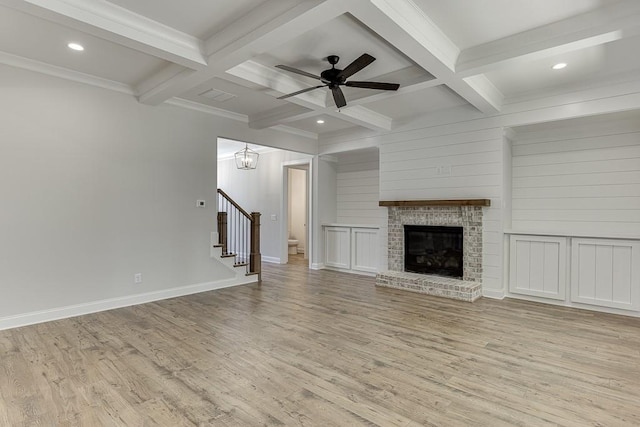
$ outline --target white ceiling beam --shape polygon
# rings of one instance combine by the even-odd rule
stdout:
[[[455,75],[455,64],[460,51],[412,0],[370,0],[357,3],[349,10],[353,15],[420,66],[426,70],[483,113],[492,114],[500,110],[500,97],[486,98],[486,92],[480,92],[470,83]]]
[[[306,0],[293,2],[293,7],[290,1],[265,2],[254,12],[242,18],[228,29],[216,34],[209,40],[204,43],[209,54],[208,59],[209,67],[189,76],[177,75],[155,88],[147,91],[140,91],[139,100],[144,103],[155,105],[163,102],[167,99],[177,96],[210,79],[217,76],[224,78],[226,71],[290,40],[346,12],[345,0]],[[238,28],[244,28],[244,32],[240,33]]]
[[[145,17],[106,1],[98,0],[0,0],[0,4],[58,23],[151,55],[194,69],[206,68],[207,62],[202,50],[202,41],[197,38]]]
[[[472,47],[461,52],[456,67],[456,73],[460,76],[465,77],[480,74],[508,64],[520,63],[599,45],[637,34],[640,26],[640,2],[633,0],[602,8],[494,41]]]

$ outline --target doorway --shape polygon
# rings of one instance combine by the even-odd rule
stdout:
[[[309,174],[310,164],[306,163],[290,163],[283,166],[283,192],[284,196],[283,205],[283,237],[284,247],[282,259],[283,263],[291,263],[309,265],[311,243],[310,228],[309,189],[310,183]]]

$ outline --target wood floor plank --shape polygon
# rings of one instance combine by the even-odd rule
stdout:
[[[330,271],[309,271],[301,259],[293,257],[290,266],[264,264],[263,283],[220,290],[0,332],[0,426],[54,425],[59,426],[207,426],[299,425],[310,426],[576,426],[640,426],[640,319],[514,300],[497,301],[486,299],[467,303],[374,286],[373,278]]]

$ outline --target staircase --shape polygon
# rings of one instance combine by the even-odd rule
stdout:
[[[258,282],[261,281],[260,227],[260,212],[248,213],[223,190],[218,189],[218,214],[217,218],[218,228],[218,244],[213,246],[221,249],[221,257],[231,261],[234,268],[244,268],[247,276],[258,275]]]

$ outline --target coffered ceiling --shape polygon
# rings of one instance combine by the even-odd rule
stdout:
[[[486,115],[498,114],[506,104],[622,81],[640,80],[640,57],[635,53],[640,42],[640,0],[215,0],[0,0],[0,62],[129,93],[144,104],[157,105],[167,102],[246,122],[255,129],[272,127],[316,139],[324,134],[357,129],[390,130],[399,124],[438,111],[463,106],[476,109]],[[318,80],[274,68],[282,63],[316,75],[330,67],[325,58],[329,55],[341,56],[337,68],[343,68],[365,52],[377,59],[352,79],[400,83],[398,92],[344,88],[348,106],[337,110],[329,90],[323,88],[279,101],[279,96],[321,84]],[[86,49],[80,53],[66,48],[69,42],[81,43]],[[550,67],[561,62],[568,63],[565,69],[555,71]]]

